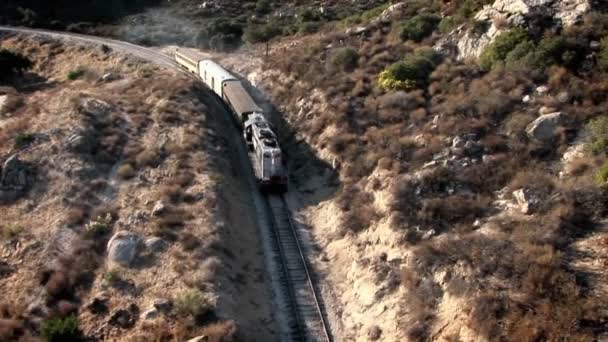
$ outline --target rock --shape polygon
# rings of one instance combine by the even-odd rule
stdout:
[[[128,309],[120,309],[114,312],[109,320],[109,324],[115,326],[125,329],[131,328],[134,326],[138,316],[139,316],[139,309],[136,304],[131,304]]]
[[[154,216],[158,216],[165,212],[166,208],[166,207],[163,202],[159,200],[159,201],[156,202],[152,210],[151,215]]]
[[[556,97],[556,98],[559,102],[564,104],[570,102],[571,98],[569,93],[566,91],[561,91]]]
[[[141,238],[135,234],[127,231],[119,231],[113,235],[107,245],[108,255],[109,261],[112,263],[116,263],[123,266],[129,266],[138,254],[142,244]]]
[[[591,41],[589,45],[589,48],[593,50],[597,50],[601,47],[601,43],[598,41]]]
[[[105,74],[101,77],[101,81],[104,82],[111,82],[120,79],[120,76],[114,73],[110,72]]]
[[[542,95],[549,91],[548,87],[543,85],[544,86],[540,86],[536,88],[536,92],[541,95]]]
[[[531,100],[531,96],[529,95],[525,95],[522,100],[523,103],[529,103]]]
[[[543,115],[556,112],[556,109],[552,107],[542,106],[539,110],[539,114],[542,115]]]
[[[465,143],[464,147],[464,151],[467,156],[472,157],[476,157],[481,158],[484,150],[483,146],[476,142],[470,140]]]
[[[390,6],[386,9],[376,18],[375,22],[384,21],[390,21],[392,18],[397,16],[403,12],[407,5],[406,2],[400,2]]]
[[[382,332],[381,328],[376,325],[373,326],[368,329],[368,339],[372,341],[376,341],[381,338]]]
[[[172,305],[172,303],[170,300],[163,298],[156,298],[153,303],[153,307],[159,310],[160,311],[167,312],[171,309]]]
[[[462,138],[458,137],[455,137],[452,141],[452,148],[460,148],[464,147],[466,142]]]
[[[196,337],[188,340],[187,342],[205,342],[210,341],[209,336],[205,335],[201,335],[201,336]]]
[[[359,35],[364,33],[368,31],[368,28],[363,26],[358,26],[358,27],[346,29],[345,34],[350,35]]]
[[[556,113],[546,114],[541,116],[531,123],[526,129],[528,136],[532,139],[543,141],[548,141],[552,139],[556,134],[556,130],[565,120],[565,115],[561,112],[554,112]]]
[[[84,133],[75,133],[68,138],[65,143],[68,149],[73,152],[81,154],[91,154],[94,150],[96,146],[96,142],[94,138]]]
[[[167,245],[167,244],[162,238],[156,237],[152,237],[147,239],[146,238],[145,245],[146,249],[153,253],[161,252],[166,249]]]
[[[521,212],[527,215],[534,213],[537,209],[539,204],[539,198],[533,195],[532,191],[527,188],[523,188],[512,192],[513,196],[516,200],[520,208]]]
[[[156,308],[152,308],[145,311],[141,314],[140,319],[147,320],[152,320],[158,317],[159,316],[159,312]]]

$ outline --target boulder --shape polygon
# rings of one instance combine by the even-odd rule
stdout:
[[[534,213],[538,208],[539,203],[540,205],[540,199],[532,193],[531,189],[525,188],[517,190],[512,193],[520,208],[521,212],[527,215]]]
[[[11,189],[19,191],[22,191],[28,188],[30,184],[30,169],[27,163],[20,160],[17,155],[13,155],[6,160],[0,171],[0,187],[7,189]]]
[[[546,114],[541,116],[534,121],[526,127],[526,132],[530,138],[535,140],[542,141],[549,141],[555,136],[557,128],[565,122],[566,116],[561,112],[556,112],[554,113]]]
[[[145,244],[146,249],[151,252],[154,253],[160,252],[166,249],[167,245],[167,244],[162,238],[156,237],[153,237],[146,239]]]
[[[84,154],[91,154],[94,150],[96,146],[96,139],[93,137],[82,132],[80,133],[76,133],[72,135],[67,139],[65,143],[67,148],[71,151],[75,153]]]
[[[160,200],[156,202],[151,212],[151,215],[154,216],[158,216],[165,212],[166,208],[165,204],[161,201]]]
[[[153,307],[160,311],[167,312],[171,309],[172,305],[172,303],[170,300],[163,298],[156,298],[153,303]]]
[[[114,73],[110,72],[105,74],[101,77],[101,81],[106,83],[121,79],[120,78],[120,76]]]
[[[129,266],[137,256],[141,248],[142,244],[141,238],[132,232],[124,231],[120,231],[115,233],[107,244],[108,256],[110,263],[115,263],[124,266]]]
[[[158,317],[159,316],[159,312],[156,308],[152,308],[145,311],[141,314],[140,319],[145,320],[152,320]]]
[[[205,335],[201,335],[188,340],[187,342],[205,342],[210,341],[209,336]]]

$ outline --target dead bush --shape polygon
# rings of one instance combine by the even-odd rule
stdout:
[[[197,237],[190,233],[186,232],[181,235],[179,241],[182,247],[185,251],[192,251],[196,249],[201,246],[201,242]]]
[[[130,164],[123,164],[118,168],[117,173],[117,174],[121,179],[126,180],[130,179],[134,177],[136,173],[134,167]]]
[[[436,226],[444,226],[457,223],[471,223],[477,218],[483,216],[489,206],[490,199],[481,197],[472,197],[460,195],[454,195],[443,198],[437,198],[424,200],[420,211],[418,215],[423,222]]]
[[[139,153],[135,158],[136,163],[139,167],[143,167],[147,166],[152,167],[156,167],[161,164],[162,160],[160,153],[157,151],[152,149],[148,149]]]
[[[202,329],[201,334],[202,335],[208,336],[208,341],[213,342],[227,342],[232,341],[236,338],[238,330],[236,322],[231,320],[226,321],[222,321],[210,324],[206,326]]]

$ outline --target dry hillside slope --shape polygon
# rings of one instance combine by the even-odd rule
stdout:
[[[9,35],[0,37],[1,48],[28,57],[34,63],[30,70],[3,79],[0,91],[0,282],[0,340],[65,340],[73,337],[112,341],[181,341],[204,334],[210,340],[275,340],[276,336],[269,292],[251,206],[247,201],[240,175],[230,158],[235,142],[226,139],[223,132],[235,129],[216,117],[226,113],[223,109],[214,108],[210,93],[194,80],[182,74],[113,52],[103,46],[66,44],[45,38]]]

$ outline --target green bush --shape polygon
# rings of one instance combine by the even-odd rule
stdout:
[[[429,76],[440,62],[440,57],[436,52],[431,49],[424,49],[415,52],[414,54],[407,57],[402,61],[396,63],[390,66],[385,70],[380,73],[378,81],[379,87],[385,90],[410,90],[424,86],[428,81]]]
[[[72,81],[77,79],[83,76],[85,72],[85,71],[81,69],[77,69],[69,72],[67,76],[68,80],[70,80]]]
[[[330,58],[330,64],[336,69],[349,72],[355,69],[358,65],[359,55],[357,51],[352,48],[345,47],[347,48],[342,48],[336,49],[333,53]]]
[[[527,30],[520,28],[515,28],[498,36],[483,52],[480,57],[480,66],[485,70],[489,70],[497,63],[506,61],[507,56],[521,44],[528,44],[530,38]]]
[[[14,146],[17,148],[21,148],[26,146],[33,142],[35,140],[35,136],[33,134],[25,132],[21,132],[16,135],[14,139]]]
[[[406,40],[412,40],[418,42],[422,41],[425,38],[432,34],[440,20],[438,16],[429,14],[422,14],[414,17],[404,23],[400,30],[400,38],[405,41]]]
[[[243,38],[246,42],[251,43],[259,43],[268,41],[277,36],[281,35],[283,32],[281,28],[276,25],[272,24],[269,24],[261,26],[251,26],[246,29]]]
[[[14,74],[20,74],[31,67],[33,63],[27,58],[21,55],[12,52],[7,50],[0,50],[0,79],[5,78]]]
[[[604,187],[608,186],[608,162],[605,162],[602,167],[598,170],[595,176],[595,179],[598,186]]]
[[[54,318],[44,322],[41,330],[41,334],[44,340],[48,342],[67,342],[84,341],[83,337],[79,327],[79,322],[76,316],[71,315],[64,318]]]
[[[200,317],[214,310],[215,306],[215,302],[210,296],[203,293],[197,289],[189,289],[179,295],[175,300],[175,310],[178,315],[185,316]]]
[[[595,154],[604,154],[608,153],[608,114],[594,119],[590,121],[587,127],[590,137],[590,147],[591,151]]]
[[[600,52],[598,58],[598,62],[601,68],[608,70],[608,36],[604,38],[603,38],[600,44]]]
[[[303,22],[299,24],[298,28],[298,32],[306,34],[309,34],[317,32],[320,28],[320,23],[316,22]]]
[[[258,0],[255,6],[255,12],[259,15],[264,15],[269,14],[272,10],[272,4],[270,0]]]
[[[303,11],[299,14],[300,20],[303,22],[313,22],[320,21],[321,19],[321,14],[318,10],[314,10],[309,8]]]

